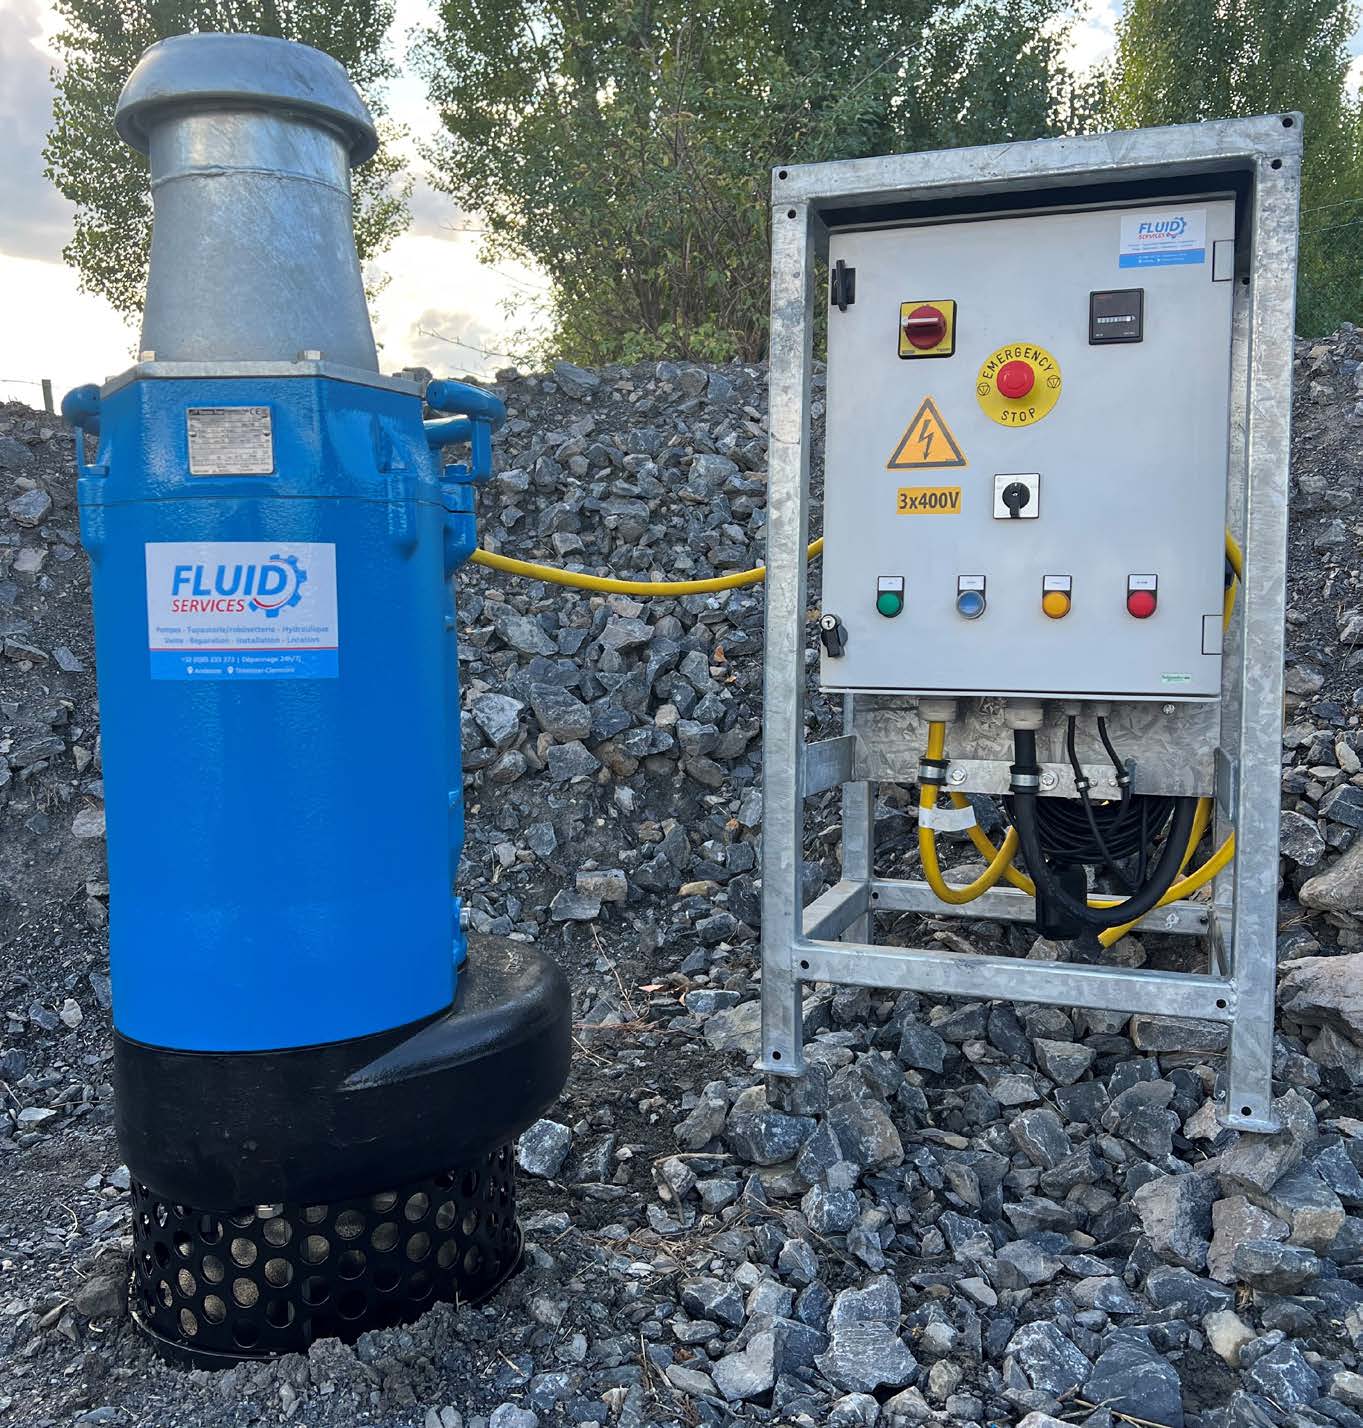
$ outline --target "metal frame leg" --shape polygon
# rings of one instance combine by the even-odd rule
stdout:
[[[809,377],[812,351],[812,295],[815,255],[813,224],[808,204],[778,203],[772,210],[772,313],[769,370],[769,456],[763,716],[762,963],[761,1007],[762,1043],[757,1068],[775,1075],[798,1076],[804,1071],[801,989],[794,965],[794,946],[802,931],[803,897],[802,884],[805,678],[810,407]]]
[[[1293,358],[1299,157],[1292,154],[1272,159],[1262,155],[1256,160],[1251,263],[1255,276],[1249,321],[1249,395],[1246,436],[1245,572],[1241,590],[1241,689],[1235,807],[1237,845],[1230,958],[1236,995],[1230,1047],[1225,1123],[1245,1129],[1272,1130],[1272,1069],[1275,1015],[1281,737],[1283,689],[1282,640],[1285,601],[1291,372]]]

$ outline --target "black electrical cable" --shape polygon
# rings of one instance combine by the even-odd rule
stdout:
[[[1197,800],[1183,797],[1175,801],[1173,814],[1161,853],[1148,879],[1130,897],[1110,908],[1092,908],[1069,894],[1052,871],[1042,847],[1038,817],[1040,769],[1036,757],[1036,731],[1016,729],[1012,806],[1013,820],[1029,872],[1045,896],[1088,927],[1103,929],[1116,927],[1138,919],[1154,907],[1176,878],[1192,829]]]
[[[1117,881],[1124,892],[1130,894],[1134,889],[1119,867],[1103,835],[1089,795],[1090,783],[1084,774],[1076,752],[1076,716],[1070,715],[1067,721],[1066,746],[1073,773],[1075,785],[1094,843],[1101,855],[1101,862]]]
[[[1096,721],[1099,736],[1113,766],[1115,775],[1124,800],[1128,797],[1131,785],[1130,775],[1112,743],[1108,732],[1105,717],[1099,716]]]

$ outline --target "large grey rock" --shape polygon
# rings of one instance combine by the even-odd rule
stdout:
[[[1132,1202],[1154,1252],[1162,1258],[1194,1271],[1205,1268],[1212,1227],[1211,1211],[1218,1194],[1217,1181],[1211,1176],[1194,1172],[1160,1177],[1143,1185],[1136,1191]]]
[[[1038,1038],[1033,1044],[1038,1064],[1048,1077],[1058,1085],[1067,1086],[1079,1080],[1091,1067],[1096,1055],[1094,1049],[1075,1042]]]
[[[1239,1368],[1242,1349],[1256,1338],[1254,1332],[1232,1309],[1220,1309],[1205,1315],[1202,1320],[1203,1331],[1207,1338],[1209,1347],[1232,1368]]]
[[[1281,816],[1280,833],[1280,852],[1300,867],[1311,868],[1316,867],[1326,850],[1326,843],[1315,820],[1294,811],[1284,811]]]
[[[698,1319],[715,1321],[735,1328],[742,1325],[745,1315],[743,1296],[737,1284],[711,1277],[705,1277],[683,1284],[680,1299],[684,1307]]]
[[[1091,1372],[1091,1363],[1054,1323],[1047,1321],[1035,1321],[1019,1327],[1006,1346],[1005,1376],[1010,1363],[1020,1371],[1033,1388],[1057,1397],[1085,1384]]]
[[[825,1237],[832,1234],[846,1233],[858,1221],[859,1207],[855,1193],[849,1189],[834,1190],[817,1184],[807,1191],[801,1202],[801,1210],[812,1231],[817,1235]]]
[[[0,439],[0,468],[16,471],[32,463],[35,459],[34,454],[28,445],[8,435],[2,435]]]
[[[1309,1162],[1302,1162],[1277,1181],[1267,1193],[1252,1192],[1251,1198],[1260,1206],[1289,1225],[1289,1242],[1325,1253],[1345,1223],[1346,1213],[1340,1199]]]
[[[714,1383],[727,1400],[733,1402],[756,1398],[770,1391],[776,1382],[776,1345],[774,1331],[768,1330],[754,1335],[742,1350],[725,1356],[715,1364],[712,1373]]]
[[[755,1056],[759,1050],[761,1035],[761,1004],[755,1000],[719,1011],[706,1020],[703,1030],[704,1039],[714,1050],[736,1050]]]
[[[1296,1022],[1311,1025],[1328,1025],[1363,1043],[1363,952],[1332,957],[1308,957],[1284,964],[1278,990],[1279,1005],[1284,1015]]]
[[[1363,1207],[1363,1177],[1342,1144],[1333,1144],[1318,1148],[1313,1148],[1308,1155],[1310,1166],[1347,1208],[1354,1209]]]
[[[76,1289],[73,1300],[76,1311],[88,1319],[96,1319],[120,1316],[126,1311],[126,1301],[125,1288],[127,1280],[126,1274],[100,1272],[89,1275]]]
[[[1058,1114],[1048,1108],[1042,1107],[1023,1112],[1010,1122],[1008,1128],[1013,1141],[1033,1163],[1044,1170],[1053,1168],[1069,1156],[1073,1148]]]
[[[564,1125],[542,1118],[526,1129],[518,1139],[516,1155],[518,1166],[528,1174],[542,1178],[550,1178],[558,1174],[567,1158],[572,1138],[571,1131]]]
[[[1355,841],[1332,866],[1308,880],[1299,890],[1298,899],[1302,906],[1315,910],[1339,912],[1363,912],[1363,839]]]
[[[542,729],[557,740],[586,739],[592,732],[592,714],[590,708],[567,690],[553,684],[533,684],[530,689],[530,701],[531,707]]]
[[[496,748],[504,748],[514,742],[520,730],[519,715],[525,706],[519,701],[509,696],[495,693],[480,693],[471,700],[469,710],[475,722]]]
[[[1306,1360],[1299,1348],[1289,1339],[1256,1359],[1243,1375],[1245,1385],[1253,1391],[1261,1394],[1277,1407],[1285,1411],[1305,1407],[1315,1401],[1321,1394],[1322,1387],[1320,1377]]]
[[[485,613],[502,641],[520,653],[548,655],[556,653],[557,647],[537,619],[521,614],[505,602],[489,602],[485,607]]]
[[[1316,1118],[1314,1110],[1295,1090],[1273,1100],[1272,1109],[1281,1124],[1280,1130],[1269,1135],[1242,1131],[1238,1140],[1222,1154],[1217,1171],[1228,1194],[1240,1191],[1251,1195],[1270,1191],[1277,1181],[1299,1162],[1307,1145],[1314,1141],[1316,1134]]]
[[[941,1036],[913,1018],[907,1018],[904,1024],[898,1049],[898,1057],[905,1065],[915,1069],[939,1073],[943,1070],[946,1046]]]
[[[730,1147],[741,1158],[755,1165],[770,1166],[792,1159],[817,1126],[814,1118],[788,1115],[767,1106],[765,1088],[757,1086],[746,1089],[735,1100],[724,1130],[724,1136]]]
[[[1207,1269],[1212,1278],[1227,1284],[1233,1283],[1236,1277],[1233,1267],[1234,1255],[1238,1246],[1247,1241],[1281,1241],[1287,1238],[1290,1228],[1288,1224],[1255,1205],[1245,1195],[1235,1195],[1216,1201],[1212,1207],[1212,1239],[1207,1255]]]
[[[1084,1400],[1102,1405],[1113,1412],[1137,1416],[1169,1428],[1183,1428],[1184,1418],[1180,1381],[1175,1368],[1146,1341],[1134,1334],[1110,1344],[1094,1363],[1092,1371],[1084,1386]]]
[[[597,373],[565,361],[555,361],[552,365],[553,375],[559,386],[567,396],[579,399],[586,398],[598,390],[601,384],[601,378]]]
[[[1316,1254],[1307,1249],[1267,1239],[1249,1239],[1238,1244],[1234,1252],[1232,1266],[1235,1278],[1255,1289],[1277,1294],[1294,1294],[1320,1274],[1320,1261]]]
[[[1149,1014],[1136,1014],[1130,1020],[1128,1034],[1138,1050],[1149,1052],[1177,1052],[1212,1054],[1223,1052],[1228,1045],[1229,1033],[1227,1024],[1195,1019],[1166,1017]]]
[[[573,888],[560,888],[551,901],[549,910],[552,921],[577,921],[588,922],[597,919],[601,913],[601,900],[599,896]]]
[[[881,1387],[902,1388],[912,1383],[918,1374],[917,1361],[897,1333],[901,1306],[898,1287],[893,1280],[885,1278],[871,1281],[863,1290],[843,1290],[836,1298],[828,1319],[829,1348],[814,1359],[819,1372],[839,1388],[849,1392],[870,1393]]]
[[[693,1152],[701,1150],[723,1130],[727,1116],[727,1104],[721,1097],[704,1095],[696,1106],[674,1129],[675,1138],[682,1149]]]
[[[996,1258],[999,1263],[1009,1266],[1017,1275],[1023,1285],[1034,1286],[1048,1283],[1058,1275],[1063,1265],[1059,1257],[1049,1253],[1033,1242],[1026,1240],[1018,1240],[1006,1244],[997,1251]],[[996,1283],[1002,1284],[1002,1280],[996,1277]]]
[[[855,1097],[830,1107],[826,1122],[837,1138],[845,1158],[866,1169],[900,1165],[904,1158],[902,1139],[882,1103],[863,1097]]]
[[[1363,1046],[1346,1034],[1329,1025],[1321,1027],[1307,1049],[1307,1056],[1323,1069],[1341,1072],[1347,1082],[1357,1084],[1363,1082]]]
[[[7,512],[21,527],[37,527],[45,520],[52,510],[52,498],[46,491],[39,487],[24,492],[7,502],[6,507]]]

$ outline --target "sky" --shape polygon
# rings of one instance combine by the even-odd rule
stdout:
[[[62,263],[61,252],[71,233],[72,209],[43,176],[41,150],[50,123],[52,47],[57,20],[43,0],[0,0],[0,131],[6,138],[0,157],[0,306],[0,397],[41,405],[40,379],[51,378],[57,395],[82,382],[99,381],[126,368],[134,358],[138,334],[100,297],[80,292],[76,274]],[[462,213],[426,181],[424,166],[409,138],[404,152],[417,183],[411,200],[412,224],[367,275],[386,279],[373,308],[382,370],[421,365],[446,374],[488,375],[515,360],[519,337],[542,330],[546,286],[540,274],[519,265],[488,266],[480,262],[476,215]],[[1071,41],[1073,62],[1083,67],[1102,62],[1112,53],[1119,0],[1091,0],[1086,18],[1075,27]],[[419,77],[406,65],[388,91],[391,115],[413,134],[430,133],[437,124]],[[406,36],[430,12],[429,0],[398,0],[390,43],[399,59],[406,51]],[[1354,37],[1353,52],[1363,52],[1363,31]],[[1355,65],[1355,78],[1363,73],[1363,53]]]

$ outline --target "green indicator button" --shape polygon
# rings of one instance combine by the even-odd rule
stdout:
[[[899,615],[903,608],[903,597],[902,593],[890,590],[882,590],[877,594],[876,605],[878,613],[884,617],[891,618]]]

